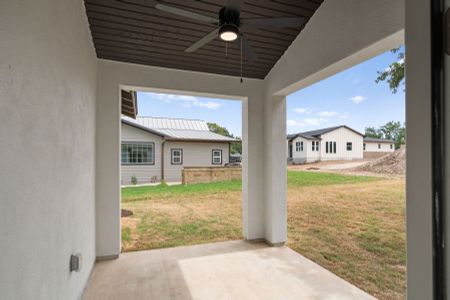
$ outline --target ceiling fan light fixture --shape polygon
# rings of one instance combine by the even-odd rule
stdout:
[[[230,24],[225,24],[221,26],[219,30],[219,35],[222,40],[228,42],[235,41],[238,37],[239,30],[238,27],[235,26]]]

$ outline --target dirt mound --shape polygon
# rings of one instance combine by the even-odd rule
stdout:
[[[375,160],[369,162],[365,164],[354,169],[356,171],[361,171],[377,173],[383,174],[398,175],[404,175],[406,170],[406,149],[404,146],[392,153],[383,156]]]

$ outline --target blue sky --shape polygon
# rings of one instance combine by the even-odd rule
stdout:
[[[405,117],[405,95],[401,87],[396,94],[392,94],[386,82],[376,83],[377,71],[384,70],[392,62],[397,60],[397,55],[389,51],[326,79],[292,94],[287,97],[287,132],[292,133],[345,124],[363,133],[365,127],[373,126],[378,127],[392,120],[404,123]]]
[[[372,126],[378,127],[392,120],[404,123],[405,115],[405,97],[402,87],[396,94],[392,94],[386,83],[374,83],[378,70],[384,70],[389,64],[397,59],[395,54],[387,52],[292,94],[287,97],[287,132],[291,133],[344,124],[363,132],[365,127]],[[216,123],[227,128],[230,132],[237,136],[242,136],[242,106],[240,101],[227,100],[199,97],[138,92],[138,110],[140,116],[151,116],[200,119]]]

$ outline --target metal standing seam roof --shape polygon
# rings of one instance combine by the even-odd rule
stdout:
[[[214,141],[229,142],[238,141],[240,140],[228,137],[209,131],[206,121],[201,120],[169,118],[151,117],[138,117],[134,119],[122,116],[122,122],[129,125],[164,137],[169,140],[182,140],[205,141]]]

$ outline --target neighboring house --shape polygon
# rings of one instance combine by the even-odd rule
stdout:
[[[363,141],[364,158],[374,158],[379,157],[386,154],[386,153],[390,153],[395,151],[395,141],[391,140],[382,139],[378,138],[374,138],[366,137]]]
[[[349,160],[378,157],[391,152],[395,151],[395,141],[382,139],[366,138],[359,132],[345,125],[332,127],[294,134],[287,135],[287,156],[289,162],[300,163],[330,160]]]
[[[207,123],[201,120],[143,117],[131,118],[122,116],[121,133],[121,184],[130,184],[133,176],[137,178],[138,183],[160,182],[162,180],[169,182],[180,182],[182,178],[182,169],[186,166],[193,167],[222,166],[229,162],[230,143],[238,140],[210,132]]]
[[[287,148],[288,160],[295,163],[301,163],[328,160],[344,160],[363,159],[363,134],[347,126],[343,125],[342,126],[338,126],[311,131],[287,135]]]

